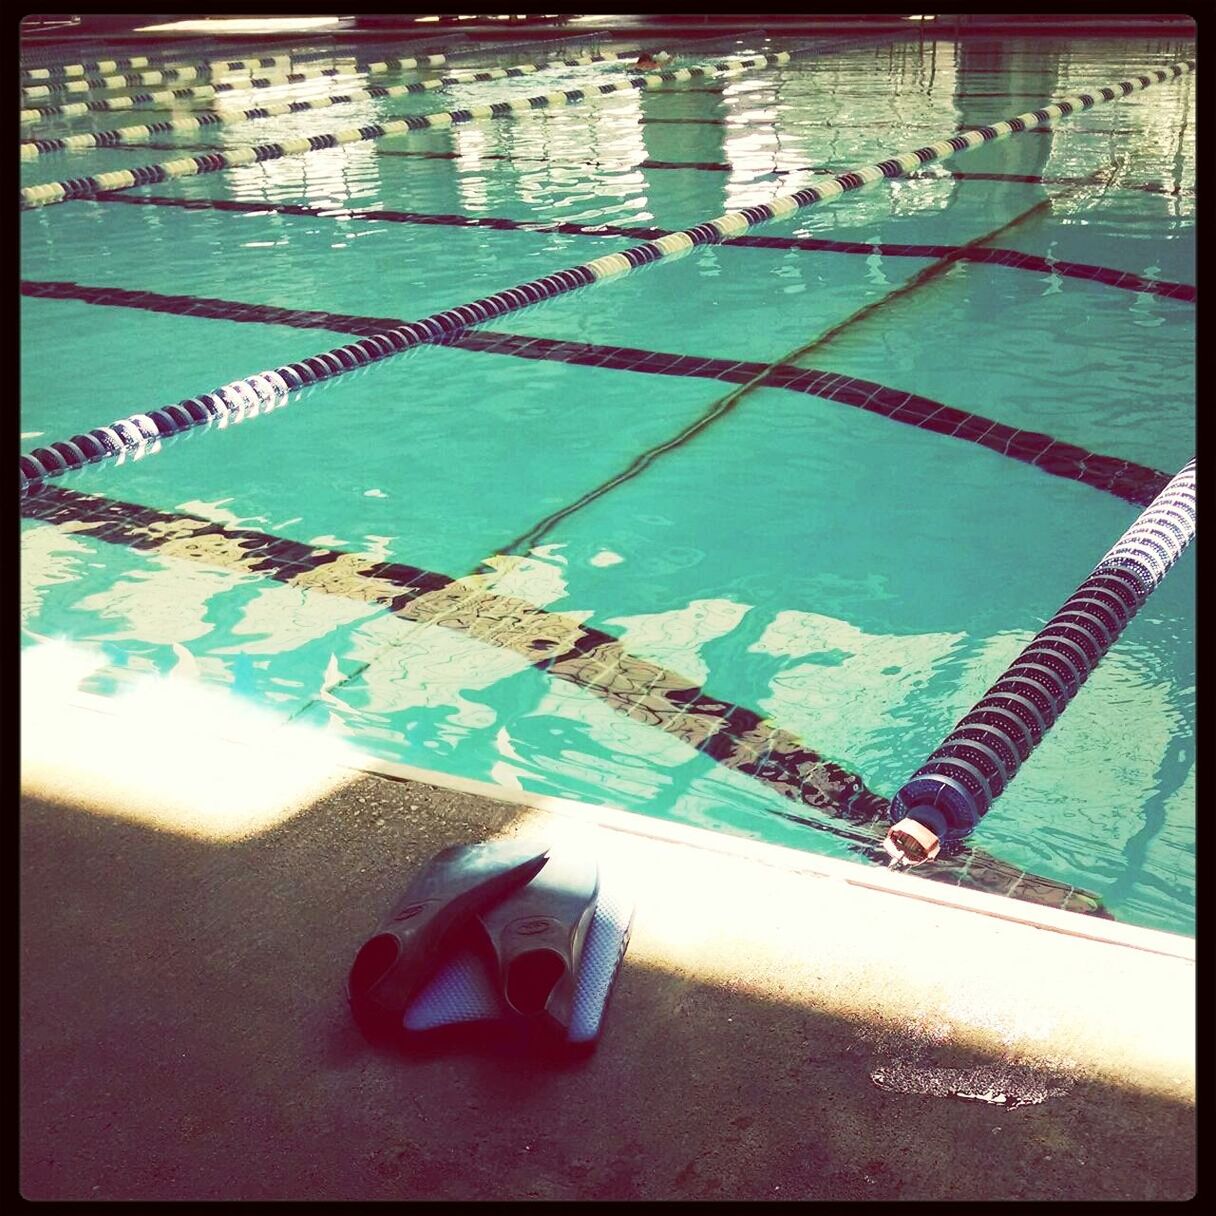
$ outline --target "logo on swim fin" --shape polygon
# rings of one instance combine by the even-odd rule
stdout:
[[[556,922],[550,918],[536,917],[520,921],[514,927],[514,932],[523,935],[535,935],[549,930]]]

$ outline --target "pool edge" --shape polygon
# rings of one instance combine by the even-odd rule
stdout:
[[[335,769],[371,775],[398,782],[409,782],[529,808],[616,832],[726,855],[790,872],[842,882],[850,886],[893,895],[1081,939],[1195,963],[1195,940],[1185,935],[1054,909],[984,892],[957,887],[776,844],[730,835],[610,806],[539,793],[388,760],[352,749],[331,761]],[[235,731],[200,724],[193,738],[208,734],[229,743],[274,750],[276,737],[285,739],[291,725],[282,722],[254,740]],[[62,699],[61,707],[113,715],[119,711],[119,702],[97,694],[78,692]]]

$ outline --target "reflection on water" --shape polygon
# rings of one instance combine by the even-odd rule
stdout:
[[[957,675],[953,657],[967,636],[961,633],[936,633],[917,635],[885,635],[866,632],[847,622],[808,612],[785,610],[776,613],[760,638],[749,649],[784,661],[759,706],[797,733],[815,738],[828,754],[841,755],[857,751],[856,724],[865,720],[876,739],[888,735],[923,698],[934,673],[948,667]],[[847,698],[840,697],[841,688],[848,688]]]
[[[663,665],[675,668],[703,682],[709,678],[709,666],[701,654],[704,644],[729,633],[737,627],[751,606],[720,598],[693,601],[683,608],[643,615],[607,618],[606,623],[618,632],[630,649]]]

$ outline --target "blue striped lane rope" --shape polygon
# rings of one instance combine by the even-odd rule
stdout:
[[[935,857],[933,841],[922,839],[916,825],[929,830],[938,842],[957,843],[972,831],[1020,769],[1195,536],[1196,461],[1192,458],[1165,486],[1053,616],[901,788],[889,806],[893,856],[915,863]],[[914,850],[905,849],[910,827]]]
[[[147,445],[199,425],[265,413],[288,403],[293,392],[425,344],[437,342],[466,329],[648,264],[681,257],[697,247],[744,234],[752,225],[787,216],[843,194],[910,173],[935,160],[951,157],[962,151],[1032,130],[1037,126],[1185,75],[1196,68],[1191,60],[1046,104],[1034,111],[984,127],[969,130],[875,164],[849,170],[816,185],[720,217],[542,277],[297,362],[239,380],[214,391],[43,447],[20,458],[21,489],[89,463],[142,452]]]

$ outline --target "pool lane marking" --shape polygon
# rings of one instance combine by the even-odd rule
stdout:
[[[153,66],[153,61],[145,55],[117,59],[99,60],[67,65],[52,63],[20,68],[20,75],[32,80],[47,79],[56,76],[74,77],[94,72],[125,71]],[[184,60],[179,51],[158,50],[154,52],[163,62],[205,66],[224,62],[219,54],[210,59]],[[278,58],[296,58],[305,55],[330,55],[337,53],[330,47],[313,46],[300,48],[292,47],[281,52]],[[269,66],[279,59],[246,59],[226,61],[226,66],[234,71],[245,66]],[[446,41],[451,38],[441,37],[405,44],[404,50]],[[1002,51],[1002,57],[1040,58],[1040,52],[1022,52]],[[715,36],[705,39],[681,40],[681,46],[700,41],[727,41],[731,35]],[[740,37],[758,37],[764,35],[764,30],[758,29]],[[572,41],[568,34],[554,36],[553,41]],[[342,52],[357,57],[359,49],[352,45],[351,50]],[[1001,97],[1026,95],[998,93],[982,95]],[[466,49],[452,54],[468,54],[474,51]],[[989,69],[969,68],[968,71],[993,71]],[[529,45],[533,43],[516,43],[511,46]]]
[[[647,124],[735,126],[754,126],[772,128],[773,119],[758,119],[754,120],[742,118],[719,119],[709,118],[673,118],[649,117],[638,121]],[[1132,128],[1084,130],[1075,132],[1076,137],[1084,137],[1119,135],[1143,135],[1144,131]],[[1025,134],[1050,135],[1055,129],[1046,125],[1026,131]],[[847,126],[833,127],[824,127],[829,130],[844,131],[858,129],[866,124],[856,124]],[[871,129],[887,128],[887,123],[868,124]],[[972,128],[959,128],[963,130]]]
[[[125,58],[89,61],[83,63],[21,68],[20,75],[26,81],[51,81],[85,76],[92,72],[107,73],[151,68],[153,64],[147,56],[134,56]],[[212,68],[217,64],[234,71],[247,67],[272,67],[288,55],[267,58],[232,60],[224,61],[217,56],[214,60],[201,59],[184,61],[188,66]]]
[[[442,50],[443,54],[454,56],[481,52],[460,44],[468,42],[464,35],[451,31],[445,34],[403,40],[399,37],[352,41],[335,37],[324,43],[304,43],[273,49],[270,58],[255,58],[247,56],[227,61],[221,49],[208,56],[200,42],[190,46],[166,47],[145,47],[142,55],[123,58],[112,57],[72,64],[49,61],[20,66],[21,75],[32,80],[77,77],[97,72],[105,73],[171,66],[210,67],[217,64],[234,71],[247,67],[272,66],[280,61],[345,56],[352,58],[370,58],[377,43],[396,48],[422,61],[417,52]],[[256,37],[237,49],[259,50]],[[509,43],[504,50],[537,43],[539,39],[523,43]],[[574,40],[568,33],[554,39],[567,42]],[[186,57],[193,51],[200,57],[193,59]]]
[[[22,502],[21,515],[108,543],[271,579],[301,590],[329,594],[377,605],[406,620],[448,628],[519,655],[544,674],[579,687],[631,720],[661,729],[722,766],[758,780],[787,799],[848,823],[849,827],[791,812],[784,814],[805,826],[849,840],[868,856],[879,857],[888,801],[867,789],[861,778],[823,757],[786,730],[751,709],[710,696],[698,682],[627,652],[617,637],[514,596],[493,592],[485,575],[459,578],[342,550],[321,548],[249,529],[231,528],[190,514],[164,511],[57,487],[45,487]],[[1102,906],[1096,897],[1067,884],[1032,876],[973,848],[945,862],[944,881],[1004,894],[1035,884],[1039,902],[1070,910],[1094,913]]]
[[[722,240],[724,246],[921,258],[954,257],[958,260],[1086,280],[1114,288],[1191,302],[1196,299],[1196,287],[1189,284],[1153,279],[1112,268],[1043,257],[1011,249],[975,247],[973,242],[964,246],[844,241],[804,237],[777,237],[751,235]],[[455,214],[425,213],[377,209],[352,209],[214,199],[189,199],[160,196],[101,193],[88,201],[253,214],[270,213],[318,218],[493,229],[597,237],[636,236],[651,239],[672,235],[675,230],[649,226],[585,225],[564,222],[518,221],[503,217],[472,217]],[[1061,179],[1060,185],[1079,186],[1094,184],[1092,178]]]
[[[1040,433],[1023,430],[911,393],[859,378],[780,361],[772,364],[673,354],[659,351],[469,329],[441,344],[470,351],[648,374],[713,379],[742,385],[763,376],[762,387],[786,389],[871,412],[905,424],[971,442],[1061,478],[1078,481],[1132,503],[1146,505],[1160,492],[1170,475],[1135,462],[1096,453]],[[396,319],[292,309],[189,295],[173,295],[103,286],[83,286],[72,282],[24,280],[20,292],[31,298],[57,299],[235,322],[316,328],[367,336],[400,322]]]
[[[345,144],[368,141],[430,129],[439,129],[465,122],[498,120],[545,108],[601,101],[605,97],[630,90],[655,90],[699,76],[728,77],[742,74],[755,67],[779,66],[808,51],[792,51],[721,61],[725,66],[696,66],[640,76],[632,76],[586,89],[572,89],[427,114],[386,117],[382,122],[278,142],[238,148],[165,162],[20,188],[20,203],[23,208],[57,204],[70,199],[86,197],[102,190],[128,189],[180,177],[223,171],[285,156],[303,155]]]
[[[394,73],[441,65],[448,61],[444,54],[374,63],[361,67],[352,63],[349,68],[321,69],[303,67],[297,72],[283,72],[233,81],[199,84],[122,97],[98,98],[88,101],[30,107],[20,111],[20,123],[30,125],[54,118],[61,120],[75,118],[89,113],[126,111],[151,105],[168,104],[191,100],[222,100],[230,93],[273,88],[339,76],[361,81],[369,74]]]
[[[323,47],[289,48],[272,57],[225,60],[220,56],[190,60],[182,58],[181,53],[157,52],[163,56],[160,66],[144,56],[94,61],[71,65],[46,65],[21,69],[20,74],[29,81],[69,80],[95,72],[127,72],[135,69],[180,66],[233,71],[275,66],[284,60],[300,59],[306,55],[327,58],[368,59],[358,71],[370,74],[409,71],[419,67],[443,65],[452,57],[474,54],[489,54],[526,47],[594,41],[589,35],[560,32],[550,37],[485,47],[449,48],[445,53],[372,61],[361,46],[352,45],[348,50],[337,44]],[[715,35],[705,38],[681,39],[681,48],[706,42],[739,41],[747,37],[764,37],[764,30],[757,29],[738,35]],[[388,39],[408,51],[454,40],[450,34],[437,38],[416,40],[402,44],[397,39]],[[610,54],[611,59],[636,59],[637,50],[619,54]]]
[[[1169,479],[1169,474],[1120,458],[1101,455],[1040,433],[1023,430],[911,393],[848,375],[785,363],[734,362],[632,348],[547,339],[472,329],[447,344],[467,350],[653,374],[708,378],[743,384],[764,372],[763,387],[785,389],[871,412],[904,424],[970,442],[1033,466],[1052,475],[1081,482],[1132,503],[1148,503]]]
[[[565,506],[557,509],[495,551],[506,554],[532,550],[560,523],[610,493],[640,476],[662,457],[685,446],[731,413],[747,394],[766,385],[770,373],[775,366],[799,366],[797,362],[884,307],[938,280],[961,259],[965,249],[980,246],[1019,226],[1049,207],[1061,197],[1081,187],[1071,187],[1058,194],[1039,201],[1002,225],[972,240],[964,249],[954,250],[919,271],[907,282],[863,306],[848,317],[759,371],[731,392],[713,402],[675,435],[654,445],[635,456],[625,468]],[[919,418],[913,413],[907,420],[916,425],[930,422],[937,414]],[[1098,184],[1092,178],[1086,185]]]
[[[218,172],[287,155],[300,155],[340,145],[482,118],[499,118],[554,104],[576,104],[588,99],[584,90],[575,90],[433,114],[406,116],[381,123],[272,144],[252,145],[154,164],[21,188],[19,197],[22,208],[48,205],[109,190],[128,189],[177,177]],[[1039,128],[1043,124],[1104,101],[1108,101],[1194,71],[1195,61],[1187,61],[1109,87],[1067,98],[994,125],[962,130],[952,137],[881,162],[839,174],[819,187],[810,187],[757,207],[746,208],[719,218],[747,228],[754,223],[784,215],[843,192],[907,174],[924,164],[975,146]],[[698,75],[735,76],[758,64],[783,63],[810,50],[796,50],[744,60],[726,60],[730,67],[693,67],[601,85],[593,100],[629,88],[653,89]]]
[[[631,54],[606,51],[565,59],[555,59],[500,68],[454,72],[445,76],[394,86],[371,86],[349,89],[342,93],[298,100],[270,102],[243,110],[225,109],[126,127],[54,138],[34,139],[20,144],[21,160],[31,160],[49,153],[125,145],[131,139],[140,140],[151,134],[195,131],[205,126],[218,126],[322,109],[345,103],[398,97],[429,92],[453,85],[521,77],[563,67],[573,67],[632,58]]]
[[[284,84],[300,78],[280,75],[247,81],[238,81],[212,86],[204,84],[126,98],[99,99],[94,101],[40,106],[20,110],[20,121],[25,124],[38,123],[57,116],[63,119],[77,117],[92,111],[131,110],[134,102],[142,105],[190,99],[211,100],[217,91],[222,94],[236,89],[265,88]],[[558,58],[510,68],[458,69],[442,82],[429,82],[428,88],[517,76],[564,66],[574,67],[590,63],[623,61],[635,58],[637,51],[617,52],[602,51],[589,56]],[[357,78],[389,72],[394,73],[445,63],[445,55],[351,65],[350,76]],[[857,38],[815,43],[788,53],[793,54],[826,54],[871,44],[873,35]],[[488,48],[484,51],[457,51],[449,54],[489,53],[552,42],[563,43],[588,40],[588,35],[511,44],[506,47]],[[682,46],[733,39],[712,38],[685,40]],[[43,88],[32,93],[31,97],[45,97],[50,90]],[[324,76],[326,72],[314,70],[309,78]],[[317,103],[321,108],[330,103],[322,99]],[[416,87],[404,92],[427,91]],[[68,91],[84,92],[73,85]],[[387,95],[402,95],[398,89]],[[359,100],[358,94],[345,100]],[[113,85],[113,89],[132,86]],[[384,96],[377,92],[369,96]]]
[[[751,119],[742,117],[720,118],[698,117],[683,117],[673,118],[642,116],[635,119],[637,125],[693,125],[723,127],[754,127],[773,128],[773,119]],[[1087,137],[1119,135],[1143,135],[1143,131],[1129,128],[1090,130],[1075,132],[1076,136]],[[181,114],[180,108],[140,109],[140,114]],[[1051,135],[1056,128],[1045,126],[1026,132],[1028,134]],[[190,146],[183,144],[162,145],[167,150]],[[211,113],[220,111],[200,110],[192,113]],[[144,146],[142,141],[125,146]],[[887,124],[874,124],[876,128]],[[155,143],[148,147],[158,147]],[[221,148],[220,144],[212,147]]]
[[[1048,177],[1026,174],[1007,174],[983,172],[953,172],[949,176],[957,180],[965,181],[970,180],[1052,185],[1069,185],[1080,184],[1084,179],[1073,177]],[[1162,183],[1133,183],[1117,182],[1112,185],[1111,189],[1141,191],[1174,197],[1194,195],[1195,190],[1175,185],[1172,189],[1168,188]]]
[[[413,59],[395,59],[396,63],[426,62],[419,52],[437,53],[448,60],[471,55],[482,55],[529,47],[563,45],[593,40],[593,35],[561,29],[543,33],[537,28],[528,37],[505,43],[493,41],[492,45],[479,47],[460,31],[450,30],[428,36],[406,37],[387,33],[382,36],[344,38],[337,34],[322,42],[304,42],[281,48],[274,54],[291,59],[326,58],[341,55],[370,62],[373,55],[392,50],[409,54]],[[145,47],[145,56],[155,56],[159,64],[189,63],[194,66],[223,60],[220,51],[211,57],[191,61],[183,58],[185,48]],[[731,39],[731,35],[716,35],[709,38],[682,39],[681,46]],[[56,73],[62,71],[64,65],[46,61],[29,65]],[[157,66],[156,63],[128,65],[118,62],[112,70],[124,70],[129,66]],[[748,37],[764,37],[763,29],[745,31]],[[240,48],[259,49],[256,37]],[[84,65],[89,71],[100,69]],[[258,61],[246,60],[251,65]]]
[[[518,77],[559,67],[572,67],[631,58],[631,55],[604,52],[576,58],[547,61],[501,69],[473,70],[398,86],[375,86],[347,89],[343,93],[293,101],[270,102],[243,110],[219,109],[133,126],[64,136],[31,139],[20,144],[20,159],[27,162],[52,153],[129,145],[145,139],[148,135],[196,131],[201,127],[253,121],[366,100],[377,100],[424,93],[458,84]],[[218,90],[248,87],[243,85],[220,84],[209,92],[186,89],[165,93],[140,95],[158,103],[187,95],[208,99]],[[50,116],[36,110],[22,111],[22,122],[38,121],[29,115]],[[290,81],[284,78],[276,81],[266,80],[253,82],[259,88]],[[849,128],[880,127],[885,124],[850,124]],[[88,106],[81,106],[71,116],[88,111]],[[836,124],[817,124],[836,129]],[[727,60],[713,66],[725,67]],[[330,75],[341,74],[335,69]],[[684,92],[706,91],[689,89]]]
[[[153,94],[140,94],[130,98],[115,98],[23,109],[20,113],[21,123],[37,123],[54,116],[69,118],[92,112],[131,110],[136,104],[170,102],[192,98],[205,98],[212,95],[207,85],[169,90]],[[301,52],[325,58],[349,58],[354,60],[352,75],[359,76],[389,72],[396,73],[443,65],[455,56],[487,52],[467,49],[370,62],[359,68],[360,48],[353,48],[348,52],[317,48]],[[542,45],[545,41],[570,43],[576,39],[564,36],[548,40],[540,39],[489,48],[496,52],[528,46]],[[245,64],[252,68],[273,66],[278,61],[247,60],[228,62],[228,69],[236,71],[232,63]],[[258,88],[292,82],[265,78],[253,86]],[[440,39],[417,43],[418,49]],[[295,57],[289,51],[286,58]],[[221,94],[231,90],[219,89]]]
[[[871,166],[848,171],[767,203],[744,208],[679,232],[571,267],[334,349],[237,380],[206,393],[146,413],[138,413],[19,458],[21,488],[85,464],[143,452],[148,444],[214,420],[256,416],[287,404],[293,392],[535,304],[652,263],[682,257],[696,247],[743,235],[754,224],[788,216],[830,198],[908,173],[932,161],[1030,129],[1031,124],[1043,122],[1098,104],[1094,94],[1087,93],[1048,104],[1030,114],[955,136]],[[1097,91],[1103,101],[1150,87],[1154,79],[1144,75]],[[1187,74],[1195,65],[1189,62],[1155,74],[1158,82]]]

